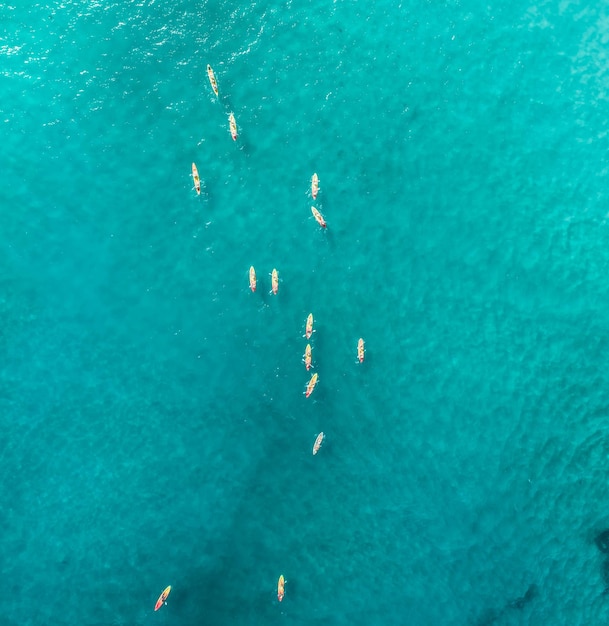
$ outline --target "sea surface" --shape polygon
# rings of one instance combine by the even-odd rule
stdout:
[[[0,469],[2,626],[286,625],[417,626],[596,625],[609,621],[609,544],[603,534],[609,523],[609,5],[579,1],[297,0],[261,2],[162,0],[11,1],[0,6]],[[318,386],[308,399],[302,393],[310,376],[303,364],[305,318],[312,311],[316,321],[311,343]],[[217,75],[220,96],[215,98],[205,74],[209,62]],[[279,270],[279,294],[269,294],[271,269]],[[322,190],[313,202],[309,180],[316,171]],[[171,584],[167,605],[154,613],[155,600]],[[193,190],[192,161],[202,177],[201,196]],[[321,230],[310,213],[313,203],[329,224]],[[233,143],[227,125],[232,110],[240,133]],[[357,338],[366,340],[366,361],[356,361]],[[247,287],[250,264],[259,276],[255,294]],[[276,600],[279,574],[287,579],[283,603]],[[310,451],[320,430],[326,438],[316,457]]]

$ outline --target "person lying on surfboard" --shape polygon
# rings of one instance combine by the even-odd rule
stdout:
[[[163,604],[166,604],[166,600],[168,596],[171,591],[171,585],[168,585],[163,591],[159,597],[155,605],[154,610],[156,611],[160,609]]]

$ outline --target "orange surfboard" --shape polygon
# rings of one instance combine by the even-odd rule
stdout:
[[[321,214],[315,207],[311,206],[311,210],[313,215],[318,223],[322,228],[326,228],[327,225],[322,215]]]
[[[310,380],[307,385],[306,391],[304,392],[306,397],[308,398],[312,393],[317,383],[318,379],[318,374],[316,373],[314,374],[313,374]]]
[[[283,599],[285,594],[285,580],[283,575],[280,575],[279,580],[278,578],[277,592],[277,596],[280,603]]]
[[[249,283],[251,291],[254,292],[256,291],[256,287],[257,283],[255,270],[253,266],[251,266],[249,270]]]
[[[365,349],[364,345],[365,346],[363,338],[360,338],[358,341],[357,350],[357,354],[359,362],[362,363],[364,360]]]
[[[313,199],[316,199],[319,189],[319,181],[318,174],[314,173],[311,180],[311,192]]]
[[[201,188],[200,181],[200,180],[197,168],[195,163],[193,161],[192,166],[192,174],[194,182],[194,186],[197,193],[199,196]]]
[[[324,438],[324,433],[320,432],[317,437],[314,444],[312,452],[314,456],[315,455],[316,455],[320,448]]]
[[[209,64],[207,66],[207,73],[212,89],[213,90],[215,95],[218,96],[218,88],[216,78],[214,73],[213,70]]]
[[[305,364],[306,370],[309,371],[312,366],[312,352],[310,344],[307,344],[304,355],[303,360]]]
[[[314,314],[310,313],[307,318],[306,323],[305,337],[308,339],[311,337],[313,330],[313,315]]]
[[[157,611],[163,604],[166,600],[168,596],[171,591],[171,585],[168,585],[163,591],[159,597],[155,605],[154,610]]]

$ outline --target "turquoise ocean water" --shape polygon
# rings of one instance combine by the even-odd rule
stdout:
[[[597,535],[609,527],[609,163],[607,158],[609,83],[609,7],[581,2],[372,1],[200,2],[181,0],[25,2],[0,7],[1,235],[1,422],[2,622],[5,626],[296,624],[426,625],[601,624],[609,619],[609,565]],[[313,357],[320,384],[305,400],[304,320],[314,312]],[[323,232],[310,215],[309,180],[314,171],[321,179],[318,206],[329,224]],[[189,166],[196,161],[204,185],[200,198],[193,192]],[[221,97],[213,97],[204,69],[209,62],[217,74]],[[153,604],[165,585],[174,586],[167,605],[155,614]],[[259,289],[251,294],[246,274],[252,263],[258,271]],[[226,118],[233,110],[240,138],[231,142]],[[317,457],[310,454],[315,435],[323,430],[327,437]],[[273,267],[280,273],[279,295],[268,295]],[[358,337],[366,339],[366,361],[355,363]],[[278,575],[287,578],[284,602],[275,598]]]

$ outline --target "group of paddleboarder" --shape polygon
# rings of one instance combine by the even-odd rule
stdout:
[[[212,90],[217,98],[219,95],[218,86],[214,71],[208,63],[207,68],[207,74]],[[234,142],[236,141],[238,136],[235,117],[233,112],[230,112],[228,117],[230,134]],[[200,178],[196,164],[193,162],[191,167],[195,190],[198,195],[201,193],[201,187]]]
[[[311,312],[306,319],[304,336],[307,340],[303,361],[308,372],[312,367],[312,350],[310,340],[314,331],[313,327],[314,321],[313,315]],[[318,383],[318,373],[313,373],[303,392],[306,398],[310,397]],[[207,68],[207,74],[212,90],[217,98],[219,96],[218,85],[214,71],[208,63]],[[154,608],[155,612],[165,604],[172,588],[170,584],[163,590],[156,603]],[[311,178],[311,194],[313,201],[316,201],[319,191],[319,177],[315,172]],[[193,161],[192,166],[192,173],[195,191],[199,196],[201,189],[201,183],[197,167]],[[277,596],[279,603],[283,600],[285,593],[285,579],[282,573],[279,577],[277,585]],[[278,272],[275,267],[271,273],[271,293],[277,296],[279,285]],[[250,266],[249,273],[249,286],[251,291],[255,293],[257,286],[257,278],[254,266]],[[316,221],[322,228],[326,228],[327,224],[319,210],[312,204],[311,211]],[[237,139],[237,128],[234,114],[230,111],[229,118],[229,128],[233,141]],[[322,430],[316,437],[311,454],[316,455],[319,451],[325,436]],[[357,358],[360,364],[364,361],[364,339],[360,338],[357,345]]]

